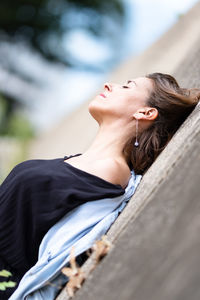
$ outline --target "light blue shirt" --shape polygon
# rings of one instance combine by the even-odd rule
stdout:
[[[142,175],[135,175],[133,171],[131,171],[131,177],[123,195],[113,198],[106,198],[99,200],[86,202],[68,213],[47,232],[42,241],[39,248],[39,254],[37,263],[29,270],[25,274],[21,280],[18,287],[9,299],[10,300],[54,300],[60,289],[56,287],[64,284],[69,280],[65,275],[61,273],[61,269],[68,264],[70,258],[69,255],[73,245],[75,248],[75,255],[77,256],[91,247],[95,241],[101,238],[108,230],[131,197],[134,193],[141,179]],[[51,285],[47,283],[51,281]]]

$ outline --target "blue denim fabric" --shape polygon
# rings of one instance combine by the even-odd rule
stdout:
[[[68,278],[61,273],[61,269],[68,264],[70,251],[73,245],[75,248],[75,255],[77,256],[91,247],[96,240],[100,239],[102,235],[106,233],[126,204],[134,193],[141,179],[142,175],[135,175],[133,171],[131,173],[131,177],[123,195],[113,198],[106,198],[96,201],[91,201],[79,206],[67,214],[48,231],[44,237],[40,245],[38,260],[36,264],[25,274],[20,282],[18,287],[9,299],[10,300],[54,300],[59,290],[58,286],[61,286],[67,282]]]

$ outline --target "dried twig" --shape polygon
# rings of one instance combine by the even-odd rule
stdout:
[[[86,275],[82,270],[77,264],[75,258],[75,250],[73,246],[70,253],[70,267],[65,267],[61,270],[63,274],[70,278],[66,285],[67,292],[69,296],[69,297],[73,297],[76,290],[80,288],[84,281],[86,277]],[[88,250],[87,252],[88,256],[92,254],[93,255],[95,256],[94,262],[91,267],[89,271],[87,273],[87,277],[91,272],[105,255],[108,253],[112,245],[110,241],[109,242],[106,235],[103,236],[102,236],[101,240],[97,240],[93,246],[91,247],[92,252]]]
[[[95,243],[92,248],[96,255],[95,254],[96,264],[98,264],[101,259],[108,253],[112,245],[110,241],[108,240],[106,235],[103,235],[101,239],[102,240],[97,240]]]
[[[74,296],[74,292],[81,287],[82,284],[85,279],[85,274],[77,264],[75,260],[75,253],[74,255],[75,250],[74,247],[72,247],[70,255],[70,267],[65,267],[61,270],[63,274],[70,278],[69,279],[68,283],[66,284],[66,288],[68,293],[70,297],[72,297]]]

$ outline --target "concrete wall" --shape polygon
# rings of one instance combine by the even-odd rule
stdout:
[[[171,149],[176,159],[171,163],[171,156],[167,157],[166,154],[160,157],[159,163],[155,164],[150,173],[143,179],[143,183],[129,206],[116,227],[108,234],[111,238],[115,232],[115,244],[112,250],[89,277],[74,299],[79,300],[102,300],[106,299],[113,300],[117,299],[124,300],[196,300],[200,299],[200,271],[199,264],[200,242],[199,234],[200,230],[200,192],[199,188],[200,180],[200,132],[199,128],[200,122],[200,110],[197,110],[193,126],[198,125],[198,131],[191,127],[191,134],[184,136],[187,140],[182,140],[183,151],[178,141],[176,154],[169,146],[168,152]],[[143,191],[151,185],[150,191]],[[154,174],[159,172],[160,178]],[[163,167],[168,162],[168,168]],[[175,140],[172,147],[176,147]]]

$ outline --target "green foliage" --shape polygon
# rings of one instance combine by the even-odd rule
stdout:
[[[2,127],[3,126],[5,121],[5,117],[7,113],[8,109],[8,103],[5,98],[1,95],[0,96],[0,127]]]
[[[32,128],[31,127],[30,123],[25,116],[24,116],[20,113],[15,112],[11,118],[9,119],[7,128],[5,134],[9,136],[12,136],[24,139],[26,139],[30,138],[34,136],[34,132]]]
[[[113,32],[116,33],[116,28],[122,24],[124,13],[124,6],[122,0],[36,0],[1,0],[0,5],[0,24],[1,32],[13,40],[22,40],[29,44],[30,46],[49,60],[53,61],[57,61],[71,66],[72,60],[72,56],[66,55],[67,54],[61,45],[62,37],[74,29],[81,28],[97,36],[112,36]],[[115,26],[108,26],[109,25],[113,22]],[[109,17],[109,23],[106,21]]]
[[[0,93],[0,135],[5,136],[10,136],[19,138],[24,139],[28,139],[34,136],[34,131],[30,123],[26,117],[21,113],[17,111],[15,105],[13,105],[14,101],[12,99],[8,98],[7,99],[3,96]]]
[[[16,283],[12,281],[3,281],[5,282],[0,282],[0,289],[1,291],[5,291],[6,289],[7,288],[16,286]],[[0,276],[4,277],[8,277],[13,275],[8,271],[4,270],[3,270],[0,271]]]
[[[13,44],[22,42],[29,49],[34,53],[38,53],[45,59],[51,62],[60,63],[70,67],[89,69],[95,71],[102,71],[102,67],[99,64],[91,66],[85,62],[78,61],[66,46],[67,37],[73,30],[78,29],[86,31],[107,43],[113,51],[110,61],[106,61],[106,67],[113,63],[118,53],[115,42],[119,40],[119,33],[122,27],[125,13],[123,0],[27,0],[0,0],[0,48],[4,48],[5,41],[11,48]],[[19,107],[21,100],[19,95],[12,90],[9,90],[5,93],[1,85],[0,87],[0,135],[11,135],[26,138],[33,135],[33,131],[30,125],[26,119],[15,112]],[[6,55],[0,55],[0,66],[10,75],[21,78],[21,80],[34,83],[36,80],[29,71],[25,72],[20,67],[16,67],[14,62],[18,59],[16,54],[13,58],[9,53]]]
[[[1,270],[0,272],[0,276],[4,277],[8,277],[12,275],[11,272],[10,272],[6,270]]]

